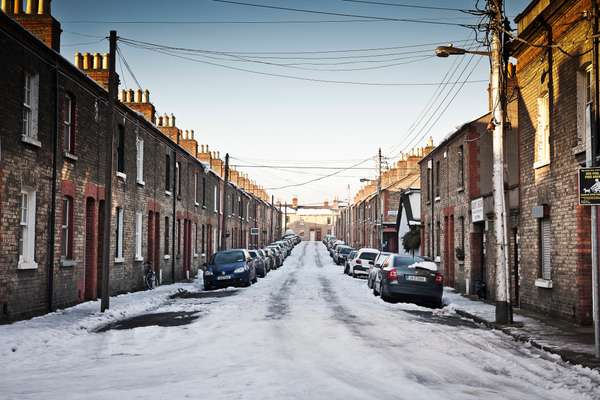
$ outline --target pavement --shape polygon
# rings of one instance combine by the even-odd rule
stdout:
[[[503,325],[495,323],[495,307],[472,296],[463,295],[450,288],[446,288],[444,294],[445,304],[458,314],[477,322],[483,324],[489,328],[499,330],[510,336],[515,340],[528,343],[535,347],[558,355],[565,361],[575,365],[579,365],[600,370],[600,358],[595,357],[593,326],[581,326],[571,322],[550,317],[527,310],[515,308],[513,312],[513,325]]]
[[[111,310],[99,313],[99,302],[88,302],[33,319],[0,326],[0,396],[1,400],[130,399],[159,399],[364,400],[524,400],[600,400],[600,371],[565,362],[560,357],[464,317],[457,310],[481,306],[452,292],[446,293],[450,304],[438,310],[405,303],[386,303],[371,293],[364,279],[354,279],[343,274],[342,267],[334,265],[321,242],[306,242],[297,246],[283,266],[248,288],[203,291],[201,277],[192,282],[160,286],[155,290],[111,297]]]

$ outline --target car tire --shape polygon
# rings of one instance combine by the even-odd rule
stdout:
[[[206,285],[205,283],[204,288],[205,291],[210,291],[214,289],[214,287],[210,285]]]
[[[252,284],[254,284],[258,282],[258,278],[255,276],[256,277],[252,280]]]
[[[385,289],[381,288],[381,292],[380,294],[383,301],[388,302],[393,302],[393,298],[386,293]]]

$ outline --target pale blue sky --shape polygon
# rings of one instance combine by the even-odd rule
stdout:
[[[347,166],[375,154],[381,145],[385,156],[393,156],[414,137],[406,133],[434,92],[436,86],[365,86],[310,82],[257,75],[184,60],[122,45],[122,51],[142,86],[150,90],[153,101],[159,112],[175,113],[179,128],[194,130],[200,143],[237,158],[257,164]],[[346,18],[249,7],[203,0],[161,1],[155,0],[54,0],[52,13],[64,26],[62,54],[71,60],[75,51],[107,51],[106,42],[91,43],[94,39],[80,34],[104,36],[111,29],[116,29],[121,37],[179,47],[223,51],[252,52],[313,51],[391,47],[468,39],[472,31],[464,27],[400,22],[372,22],[296,24],[123,24],[115,21],[241,21],[340,20]],[[389,63],[412,61],[412,63],[374,70],[317,72],[252,63],[212,60],[216,62],[259,71],[328,80],[371,82],[440,82],[452,64],[462,60],[433,58],[419,60],[407,58]],[[246,2],[340,13],[400,18],[423,19],[456,23],[476,23],[476,18],[459,12],[416,9],[352,3],[338,0],[242,0]],[[457,125],[480,116],[487,108],[487,83],[468,83],[436,124],[423,130],[419,137],[429,133],[437,142]],[[298,194],[301,203],[314,203],[337,196],[344,199],[348,196],[347,184],[353,194],[360,188],[359,177],[372,177],[375,172],[367,170],[349,170],[337,176],[301,187],[271,191],[284,201]],[[335,171],[307,169],[295,172],[241,167],[260,184],[268,188],[303,182]],[[474,0],[391,0],[387,2],[456,8],[474,8]],[[489,62],[483,58],[470,79],[488,79]],[[528,0],[508,0],[507,15],[514,16],[527,5]],[[321,69],[352,68],[388,64],[388,63],[317,65]],[[282,63],[299,62],[337,63],[355,59],[297,60],[263,59]],[[433,49],[433,46],[388,50],[361,54],[402,53],[409,51]],[[306,54],[310,58],[347,56],[359,53]],[[398,54],[384,57],[365,57],[378,60],[411,57],[415,55]],[[125,74],[126,86],[136,88],[132,78]],[[81,21],[113,21],[98,23],[81,23]],[[374,161],[361,167],[375,167]]]

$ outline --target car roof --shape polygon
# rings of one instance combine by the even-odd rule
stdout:
[[[377,249],[371,248],[362,248],[357,251],[362,252],[374,252],[379,253],[381,252]]]

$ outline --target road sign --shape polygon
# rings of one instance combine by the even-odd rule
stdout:
[[[579,203],[582,205],[600,205],[600,167],[589,167],[587,168],[580,168],[579,173]]]
[[[250,235],[254,236],[258,236],[259,234],[259,229],[257,228],[251,228],[250,231]]]

